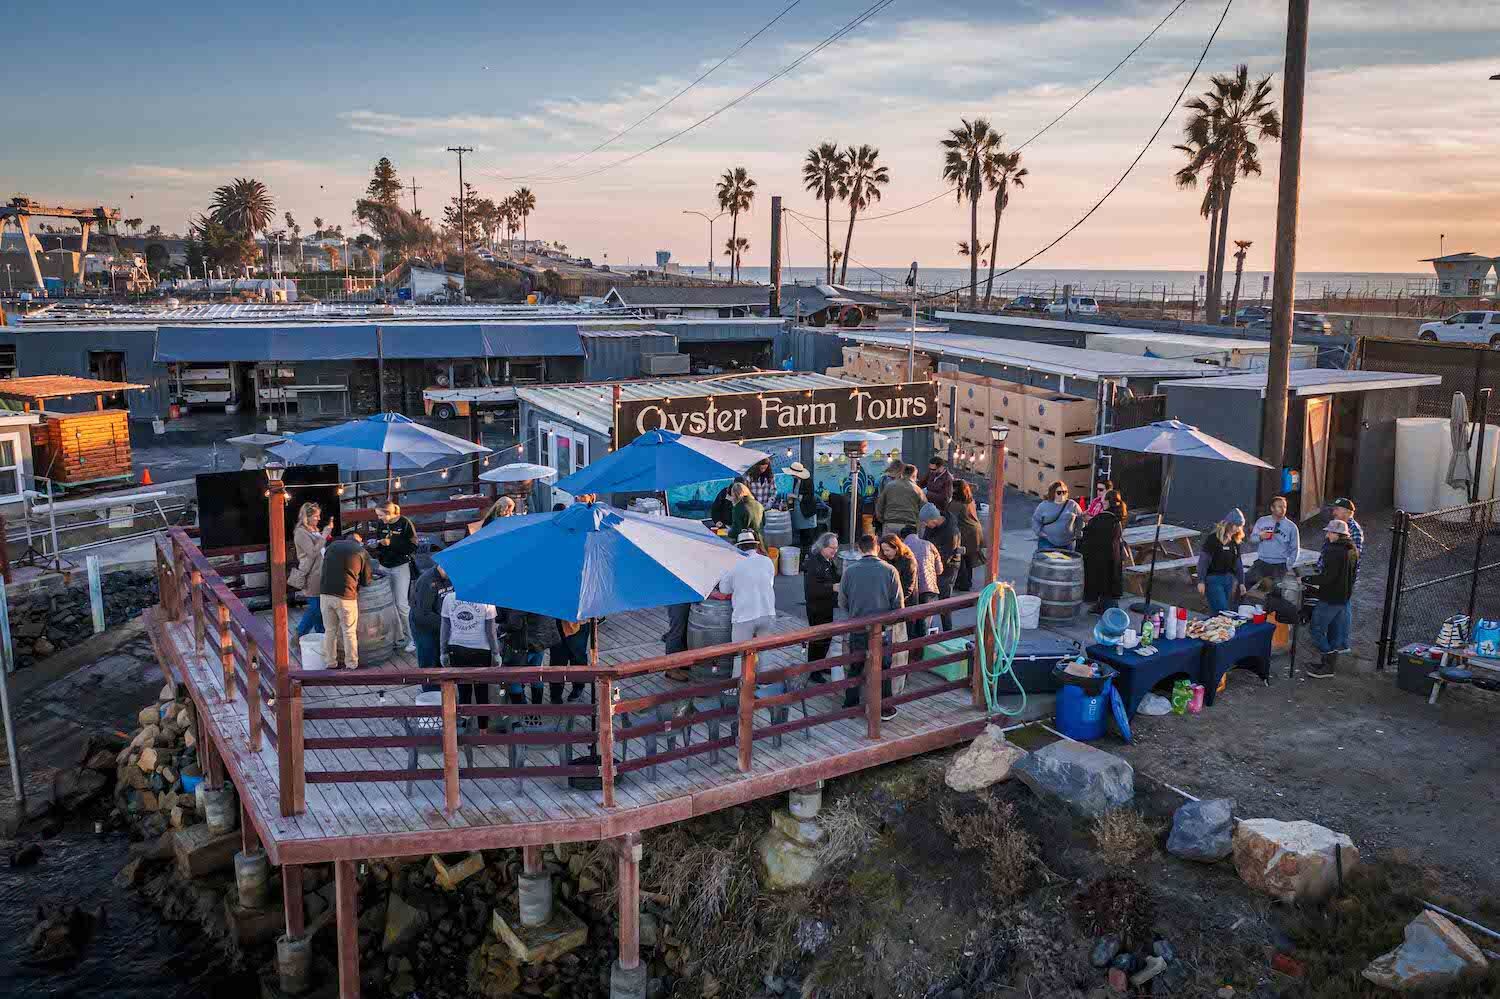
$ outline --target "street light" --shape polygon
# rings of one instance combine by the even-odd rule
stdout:
[[[708,253],[708,275],[712,279],[714,264],[714,249],[713,228],[714,222],[729,212],[722,211],[716,215],[711,217],[704,212],[692,210],[682,210],[682,214],[693,214],[705,219],[708,223],[709,230]]]

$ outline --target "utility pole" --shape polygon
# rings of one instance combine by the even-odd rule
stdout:
[[[419,188],[413,176],[410,188],[412,195],[413,213],[414,215],[418,212],[416,195]]]
[[[474,151],[473,147],[455,146],[457,147],[447,147],[447,151],[456,153],[458,157],[459,197],[460,205],[460,230],[462,269],[464,281],[464,286],[460,294],[462,303],[467,301],[467,264],[466,195],[463,177],[463,155]]]
[[[782,224],[782,197],[774,194],[771,199],[770,266],[769,311],[771,317],[780,317],[781,256]]]
[[[1309,10],[1310,0],[1289,0],[1282,113],[1283,121],[1276,228],[1270,348],[1260,456],[1272,467],[1261,475],[1261,501],[1278,490],[1285,452],[1294,303],[1296,243],[1300,189],[1300,159],[1303,129]]]
[[[714,269],[714,247],[713,230],[714,222],[728,213],[720,211],[717,215],[710,216],[700,211],[690,210],[682,210],[682,214],[691,214],[696,215],[706,220],[708,224],[709,239],[708,246],[708,276],[712,280]]]
[[[914,362],[917,326],[917,305],[918,261],[913,261],[906,279],[906,283],[910,290],[910,336],[908,350],[908,381],[914,381]]]

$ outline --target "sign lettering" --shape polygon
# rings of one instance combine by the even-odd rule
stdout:
[[[859,385],[703,396],[623,399],[617,404],[614,419],[614,447],[622,447],[648,431],[662,429],[685,435],[727,441],[747,441],[823,435],[850,429],[877,430],[935,427],[937,418],[936,383],[929,381],[903,383]]]

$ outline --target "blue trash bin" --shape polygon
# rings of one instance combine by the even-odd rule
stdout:
[[[1056,705],[1056,718],[1058,730],[1069,738],[1086,742],[1101,738],[1106,732],[1109,713],[1109,695],[1113,676],[1104,679],[1098,687],[1098,693],[1089,694],[1083,685],[1065,682],[1058,691]]]

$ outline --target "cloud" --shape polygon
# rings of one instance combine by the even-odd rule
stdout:
[[[545,128],[544,120],[534,115],[522,115],[511,117],[475,114],[408,115],[365,109],[341,112],[339,116],[352,130],[391,137],[408,138],[460,133],[465,134],[498,135],[522,130]]]

